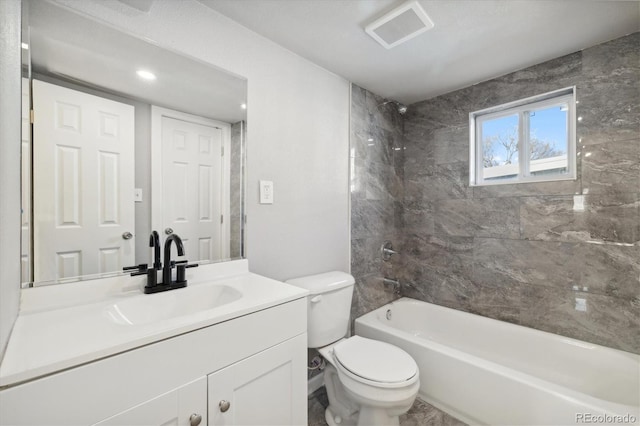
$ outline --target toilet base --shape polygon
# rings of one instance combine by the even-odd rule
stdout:
[[[384,409],[371,407],[362,407],[359,413],[358,419],[357,426],[381,425],[388,426],[399,426],[399,416],[392,416],[390,417],[388,411]]]
[[[357,421],[352,418],[343,419],[338,416],[338,422],[335,415],[328,406],[325,411],[325,420],[329,426],[367,426],[374,425],[395,426],[399,426],[399,417],[389,417],[385,411],[385,410],[366,409],[361,411],[357,417]]]
[[[325,411],[325,419],[328,425],[331,426],[356,426],[357,424],[353,419],[347,418],[349,419],[344,419],[340,418],[340,422],[339,424],[336,420],[336,415],[331,411],[330,407],[327,407]]]

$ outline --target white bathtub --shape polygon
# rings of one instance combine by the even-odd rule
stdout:
[[[640,386],[640,356],[617,350],[407,298],[402,298],[358,318],[355,325],[356,334],[391,343],[407,351],[416,361],[420,370],[420,398],[469,424],[510,425],[639,424]]]

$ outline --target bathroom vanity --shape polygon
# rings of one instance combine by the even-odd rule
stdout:
[[[116,425],[279,424],[307,424],[306,385],[306,291],[249,272],[246,259],[202,266],[188,272],[188,288],[151,295],[143,295],[144,277],[120,277],[24,290],[20,312],[0,370],[0,425],[54,424]]]

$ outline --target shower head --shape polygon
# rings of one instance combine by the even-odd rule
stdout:
[[[399,102],[391,100],[388,100],[378,105],[379,107],[382,106],[389,104],[393,104],[396,106],[398,114],[404,115],[407,111],[407,106]]]

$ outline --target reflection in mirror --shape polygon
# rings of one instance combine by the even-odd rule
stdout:
[[[22,82],[21,87],[22,91],[21,104],[21,205],[22,212],[21,219],[21,282],[28,282],[32,281],[32,268],[30,267],[31,237],[31,141],[30,114],[30,80],[31,70],[30,51],[28,42],[29,36],[28,16],[29,2],[22,2],[22,8],[21,37],[22,41],[21,46],[21,72]]]
[[[30,55],[30,73],[25,74],[23,96],[23,223],[22,282],[36,284],[72,281],[118,273],[126,266],[150,263],[149,234],[153,228],[163,235],[177,232],[185,243],[185,259],[192,261],[218,261],[243,257],[244,157],[246,126],[246,80],[211,66],[164,49],[45,1],[28,1],[25,10],[29,34],[22,46]],[[29,98],[33,111],[29,113]]]

